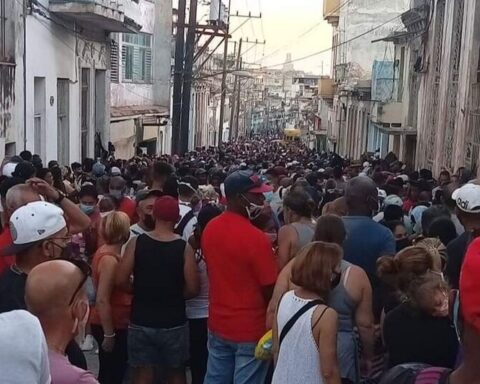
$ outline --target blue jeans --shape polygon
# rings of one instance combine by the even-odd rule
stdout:
[[[269,362],[257,360],[254,355],[256,343],[236,343],[221,338],[213,333],[209,332],[208,341],[208,346],[209,354],[207,366],[207,373],[203,384],[264,384],[269,366]]]

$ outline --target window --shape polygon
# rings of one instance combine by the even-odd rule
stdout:
[[[0,0],[0,61],[14,63],[15,55],[15,20],[14,13],[16,7],[12,6],[9,6],[7,0]]]
[[[141,83],[149,83],[152,79],[152,68],[151,64],[152,58],[152,42],[151,35],[145,34],[123,34],[122,39],[122,70],[123,80],[126,81]]]
[[[119,45],[117,41],[115,40],[111,40],[110,59],[110,74],[111,82],[116,83],[120,82],[119,81]]]

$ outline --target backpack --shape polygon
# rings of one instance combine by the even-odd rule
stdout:
[[[185,228],[190,221],[195,215],[194,214],[193,209],[192,209],[186,213],[177,225],[174,230],[174,234],[175,233],[178,235],[183,237],[183,233]]]
[[[381,378],[380,384],[447,384],[451,370],[447,368],[437,367],[431,367],[425,364],[413,363],[411,364],[402,364],[391,369]]]

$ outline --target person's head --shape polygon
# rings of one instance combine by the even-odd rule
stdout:
[[[349,180],[345,193],[345,197],[349,216],[365,216],[372,217],[372,214],[378,210],[378,191],[375,183],[369,177],[359,176]]]
[[[2,250],[1,254],[16,255],[17,264],[22,264],[27,267],[32,267],[42,262],[61,257],[67,257],[72,256],[65,254],[68,250],[67,246],[70,242],[70,238],[66,222],[63,215],[63,210],[52,204],[42,201],[35,201],[20,207],[10,216],[10,230],[13,241],[13,243]]]
[[[112,212],[102,219],[101,226],[101,233],[102,237],[107,245],[122,245],[127,242],[130,236],[130,220],[127,214],[119,211]]]
[[[25,161],[30,162],[32,161],[32,153],[30,151],[26,150],[25,150],[21,152],[20,152],[19,156]]]
[[[164,193],[158,190],[142,190],[137,193],[135,198],[137,206],[136,210],[139,220],[139,224],[145,229],[150,231],[155,228],[155,220],[153,216],[153,212],[155,201],[160,197],[164,195]]]
[[[153,216],[155,220],[155,228],[161,227],[173,232],[175,226],[178,222],[180,218],[180,211],[178,201],[174,198],[170,196],[163,196],[156,199],[153,209]]]
[[[407,196],[410,200],[414,202],[418,201],[421,190],[419,181],[417,182],[411,178],[409,179],[411,179],[407,194]]]
[[[401,240],[406,238],[407,236],[407,232],[405,226],[403,222],[398,220],[393,220],[395,221],[385,221],[385,226],[390,229],[396,240]]]
[[[48,162],[47,167],[50,169],[54,168],[59,166],[58,161],[54,160],[52,160]]]
[[[335,167],[333,170],[333,177],[337,180],[339,180],[343,178],[343,171],[341,167]]]
[[[329,243],[333,243],[337,244],[341,246],[346,238],[346,230],[343,221],[338,215],[328,214],[320,217],[317,221],[314,237],[313,241],[321,241]]]
[[[98,202],[98,193],[96,188],[92,185],[85,185],[81,187],[81,188],[78,194],[79,206],[80,208],[85,214],[90,215],[95,212]]]
[[[445,270],[447,259],[447,253],[446,246],[442,243],[440,239],[431,237],[428,237],[415,242],[415,246],[424,248],[432,255],[434,263],[434,270],[438,272]]]
[[[222,210],[218,206],[214,204],[208,204],[203,206],[198,215],[197,220],[197,224],[195,230],[195,235],[197,238],[199,240],[203,231],[207,226],[209,222],[221,214]]]
[[[457,233],[455,225],[449,217],[443,217],[439,217],[433,220],[428,230],[428,237],[437,238],[446,246],[453,240],[457,237]]]
[[[422,215],[421,219],[422,231],[425,236],[429,236],[430,227],[434,220],[442,217],[445,218],[450,219],[450,212],[445,206],[433,206],[425,210]]]
[[[50,185],[53,186],[53,176],[49,168],[43,168],[39,170],[38,170],[36,174],[38,178],[39,178],[45,181]]]
[[[23,206],[29,203],[42,200],[40,196],[30,185],[21,183],[15,183],[15,185],[9,187],[5,195],[5,205],[3,205],[6,213],[8,219],[14,211]]]
[[[152,170],[152,174],[151,176],[153,181],[156,185],[154,186],[157,188],[163,187],[163,186],[168,178],[172,175],[173,175],[174,171],[173,167],[169,164],[165,162],[161,161],[158,161],[153,164]]]
[[[27,180],[33,177],[35,177],[36,171],[35,167],[29,162],[25,161],[23,161],[16,166],[15,170],[12,175],[14,177],[19,178],[25,180]]]
[[[1,182],[0,185],[0,193],[1,205],[3,208],[3,212],[4,210],[6,220],[8,220],[10,215],[13,211],[9,211],[8,207],[7,206],[6,197],[9,190],[14,187],[18,185],[24,185],[24,180],[19,178],[7,178]]]
[[[440,186],[444,186],[450,183],[450,174],[448,171],[444,170],[445,171],[440,172],[438,181],[438,185]]]
[[[197,180],[199,185],[205,186],[208,182],[208,175],[207,171],[203,168],[200,168],[195,171],[195,177]]]
[[[91,158],[85,158],[82,162],[82,167],[84,172],[89,173],[93,172],[92,171],[93,166],[95,163],[95,161]]]
[[[252,221],[258,217],[262,212],[265,198],[264,193],[269,192],[273,189],[264,183],[255,172],[248,170],[243,171],[236,171],[229,175],[225,180],[224,186],[225,188],[225,195],[227,199],[227,209],[248,218]]]
[[[54,341],[66,344],[79,333],[83,333],[89,317],[89,304],[84,284],[91,273],[90,267],[83,261],[53,260],[38,265],[29,272],[25,287],[25,300],[28,310],[40,320],[47,342]]]
[[[122,200],[126,192],[126,180],[119,176],[115,176],[110,179],[109,186],[109,194],[111,195],[120,201]]]
[[[274,189],[275,191],[280,185],[280,180],[282,176],[284,176],[282,177],[288,176],[288,172],[284,167],[278,166],[270,169],[266,171],[265,175],[270,183]]]
[[[71,168],[74,175],[78,175],[82,173],[82,165],[80,163],[76,162],[75,162],[71,164]]]
[[[196,195],[198,198],[198,194],[199,182],[195,177],[191,176],[185,176],[179,181],[178,186],[178,195],[180,200],[184,202],[191,202]]]
[[[119,202],[116,198],[112,196],[107,194],[102,197],[98,204],[98,208],[101,216],[104,217],[110,213],[119,209]]]
[[[310,195],[301,189],[298,188],[287,193],[283,200],[284,214],[285,223],[289,224],[301,220],[302,218],[306,218],[311,219],[313,212],[315,208],[315,204],[313,200]]]
[[[471,230],[476,231],[480,230],[480,186],[472,183],[468,183],[457,189],[452,194],[452,198],[456,203],[456,213],[460,221],[467,231]]]
[[[428,209],[426,206],[422,205],[418,205],[411,210],[410,218],[413,225],[413,230],[416,234],[420,234],[419,235],[423,233],[422,222],[423,213]]]
[[[430,315],[439,315],[444,316],[448,314],[448,286],[444,280],[441,271],[436,270],[434,258],[430,252],[424,247],[413,246],[405,248],[394,257],[382,257],[377,262],[377,272],[379,276],[383,281],[397,289],[408,302],[414,307],[421,311]]]
[[[389,205],[385,207],[384,212],[384,220],[387,221],[403,221],[403,216],[404,216],[402,207],[401,207],[397,205]]]
[[[337,268],[343,256],[342,248],[337,244],[322,242],[312,242],[303,248],[298,254],[295,259],[292,269],[291,279],[292,283],[308,291],[316,294],[325,300],[332,288],[332,284],[337,280],[338,275]]]

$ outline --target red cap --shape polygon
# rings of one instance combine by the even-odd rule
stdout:
[[[155,219],[168,222],[175,222],[175,223],[179,220],[180,216],[180,212],[178,200],[170,196],[163,196],[158,198],[155,202],[153,210],[153,215]]]
[[[470,245],[466,253],[460,276],[460,301],[462,314],[465,322],[480,332],[480,260],[480,238],[476,238]]]

